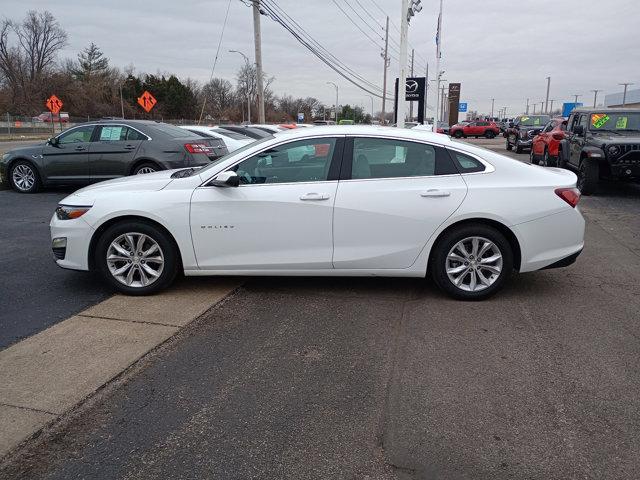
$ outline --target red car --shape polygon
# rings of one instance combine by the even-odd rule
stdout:
[[[452,126],[450,129],[450,135],[456,138],[471,137],[475,137],[477,138],[482,136],[488,138],[493,138],[500,133],[500,129],[495,122],[487,121],[474,121],[470,122],[461,122]]]
[[[554,167],[558,165],[559,150],[560,142],[565,138],[567,125],[567,120],[561,117],[552,119],[537,136],[533,137],[530,158],[531,164],[536,164],[544,166]]]

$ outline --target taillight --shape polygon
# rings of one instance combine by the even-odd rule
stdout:
[[[553,139],[558,140],[562,140],[564,138],[564,134],[563,133],[559,133],[557,132],[552,134]]]
[[[200,154],[208,154],[210,150],[210,149],[207,145],[199,143],[186,143],[188,144],[184,144],[185,149],[190,153],[195,154],[193,153]]]
[[[576,188],[559,188],[555,190],[555,193],[572,207],[575,208],[578,203],[580,199],[581,195],[580,191]]]

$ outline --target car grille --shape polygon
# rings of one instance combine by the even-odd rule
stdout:
[[[61,260],[65,259],[66,253],[66,247],[62,247],[58,248],[52,248],[53,254],[56,259]]]
[[[621,153],[618,155],[616,163],[631,164],[640,164],[640,144],[630,144],[626,145],[620,145]]]

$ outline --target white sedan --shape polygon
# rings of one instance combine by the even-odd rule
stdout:
[[[224,142],[229,152],[232,152],[244,146],[254,142],[254,139],[252,139],[236,132],[226,131],[216,127],[197,125],[181,125],[180,127],[198,135],[209,138],[215,138]]]
[[[168,286],[180,270],[189,276],[224,275],[384,276],[425,277],[428,273],[441,289],[459,299],[484,299],[499,290],[513,271],[526,272],[572,264],[582,250],[585,223],[577,207],[576,175],[568,171],[531,165],[433,133],[383,127],[351,126],[288,130],[244,147],[203,168],[167,171],[106,181],[78,191],[62,200],[51,221],[52,248],[59,267],[99,271],[110,285],[127,294],[150,294]]]

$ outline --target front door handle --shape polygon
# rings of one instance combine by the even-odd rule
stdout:
[[[428,197],[432,198],[437,197],[446,197],[450,196],[450,192],[448,191],[436,189],[430,189],[419,193],[423,197]]]
[[[328,200],[330,197],[330,195],[326,193],[308,193],[301,196],[299,200],[308,201],[317,201]]]
[[[85,149],[85,147],[81,146],[76,146],[75,149],[77,151],[84,151]]]

